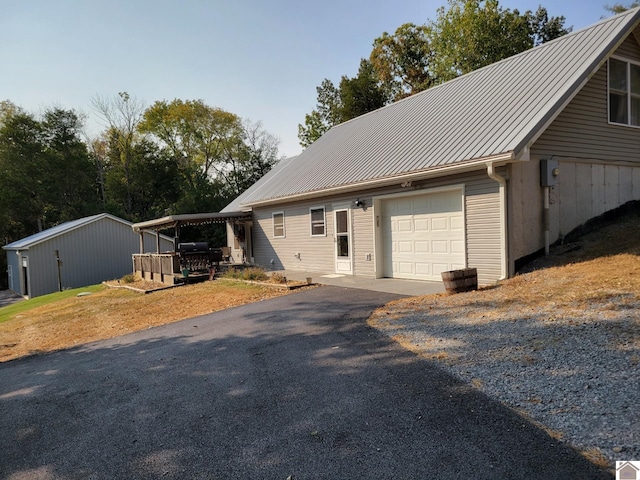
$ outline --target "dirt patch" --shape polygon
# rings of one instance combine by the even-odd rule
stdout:
[[[215,281],[177,287],[158,291],[145,295],[125,289],[111,289],[107,287],[90,295],[73,297],[30,310],[0,324],[0,363],[30,354],[53,351],[81,344],[105,339],[160,325],[249,303],[256,302],[290,293],[289,291],[263,286],[226,281]],[[159,286],[134,282],[128,285],[151,288]]]

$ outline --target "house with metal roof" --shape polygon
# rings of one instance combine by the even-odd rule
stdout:
[[[69,288],[76,288],[96,284],[106,280],[118,278],[132,272],[132,254],[139,250],[141,239],[149,250],[160,247],[166,251],[174,249],[172,239],[163,235],[157,236],[149,232],[135,233],[130,222],[106,213],[102,213],[68,222],[50,228],[2,247],[6,251],[7,257],[9,289],[20,295],[31,298]]]
[[[221,212],[252,212],[252,221],[230,223],[228,233],[236,248],[240,227],[252,248],[247,257],[269,268],[439,281],[441,272],[469,267],[477,268],[480,284],[489,284],[514,274],[521,259],[544,249],[591,218],[640,197],[640,9],[636,8],[334,127],[298,156],[283,161]]]

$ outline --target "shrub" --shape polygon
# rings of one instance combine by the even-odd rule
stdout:
[[[131,283],[135,282],[136,279],[134,275],[132,274],[126,274],[121,278],[121,282],[124,283]]]
[[[263,281],[269,279],[266,273],[262,268],[251,267],[253,268],[240,269],[242,270],[234,269],[230,269],[226,271],[222,278],[244,280]]]
[[[283,274],[276,272],[271,274],[271,279],[274,283],[285,284],[287,283],[287,279]]]
[[[263,281],[268,279],[266,272],[260,268],[252,267],[243,270],[243,279],[248,280],[259,281]]]

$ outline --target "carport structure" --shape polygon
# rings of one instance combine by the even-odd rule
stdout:
[[[132,225],[133,231],[141,235],[140,254],[133,254],[133,266],[134,273],[145,279],[172,285],[185,278],[184,271],[208,270],[211,266],[212,261],[219,262],[222,258],[221,249],[217,249],[215,253],[210,248],[194,248],[187,257],[180,247],[181,228],[186,226],[216,224],[225,224],[229,222],[251,220],[251,213],[237,212],[220,213],[216,212],[209,213],[183,214],[167,216],[152,220],[137,223]],[[156,239],[160,238],[159,231],[174,229],[175,250],[170,252],[160,252],[159,240],[156,244],[156,253],[145,253],[142,239],[142,231],[155,231]]]

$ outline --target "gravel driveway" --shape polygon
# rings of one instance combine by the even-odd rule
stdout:
[[[640,460],[640,304],[593,303],[586,309],[567,311],[551,308],[523,309],[515,306],[511,311],[496,314],[493,304],[466,302],[463,294],[458,294],[460,307],[419,306],[391,307],[376,313],[369,322],[415,352],[436,362],[450,374],[544,426],[550,434],[578,448],[594,460],[614,467],[616,460]]]
[[[73,349],[0,364],[0,478],[12,480],[97,479],[310,479],[545,478],[612,478],[609,474],[513,412],[365,325],[372,310],[397,296],[355,289],[321,287]]]

